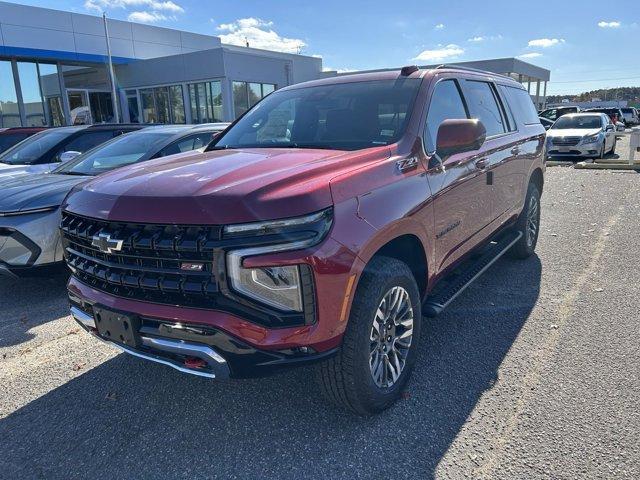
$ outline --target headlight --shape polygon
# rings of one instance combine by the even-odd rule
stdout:
[[[304,307],[300,266],[273,266],[257,268],[244,268],[242,264],[245,258],[254,256],[308,248],[321,242],[328,232],[331,226],[333,215],[332,209],[328,209],[306,216],[287,219],[226,226],[223,231],[225,238],[252,237],[261,236],[273,244],[251,248],[229,251],[227,255],[227,269],[231,287],[236,291],[258,301],[281,310],[302,312]]]
[[[588,136],[584,138],[583,137],[582,143],[585,144],[589,144],[596,143],[600,141],[600,135],[598,134],[594,135]]]

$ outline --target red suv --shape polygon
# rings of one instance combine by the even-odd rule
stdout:
[[[233,124],[203,154],[176,156],[120,169],[77,187],[65,200],[62,222],[66,260],[73,273],[68,288],[74,318],[90,332],[138,357],[168,365],[183,372],[211,378],[256,376],[277,369],[317,361],[317,380],[329,399],[361,415],[373,414],[393,404],[408,381],[419,346],[422,315],[436,315],[506,251],[521,259],[532,254],[536,245],[543,183],[545,133],[527,91],[512,79],[490,73],[452,67],[424,70],[407,66],[401,70],[343,76],[286,87],[268,96]]]

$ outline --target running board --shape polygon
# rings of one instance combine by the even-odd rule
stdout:
[[[499,239],[499,240],[488,245],[476,259],[467,261],[467,265],[463,265],[462,270],[458,273],[452,276],[451,279],[445,278],[435,287],[431,295],[426,298],[422,306],[422,312],[425,317],[436,317],[456,298],[472,283],[476,280],[493,264],[513,246],[522,236],[522,232],[513,232],[507,234]]]

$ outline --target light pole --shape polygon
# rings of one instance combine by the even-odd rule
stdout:
[[[117,91],[115,79],[115,75],[112,60],[110,42],[107,22],[106,13],[103,12],[103,19],[106,41],[107,51],[109,70],[109,74],[112,90],[112,100],[114,113],[115,123],[120,123],[119,109],[118,106],[119,104],[117,96]]]

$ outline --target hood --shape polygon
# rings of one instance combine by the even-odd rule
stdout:
[[[599,134],[602,130],[597,128],[595,129],[551,129],[547,131],[547,137],[572,137],[570,136],[578,137],[582,137]]]
[[[262,149],[224,150],[201,153],[194,152],[136,164],[97,177],[68,197],[64,208],[81,215],[119,221],[156,223],[217,224],[238,223],[303,215],[332,205],[329,181],[334,177],[372,161],[389,157],[389,147],[377,147],[355,152],[312,149]]]
[[[0,212],[19,211],[61,205],[64,198],[75,185],[87,180],[87,177],[50,174],[35,174],[31,175],[22,175],[11,178],[0,178]]]
[[[12,177],[17,175],[21,175],[26,173],[31,174],[40,173],[44,173],[48,172],[60,164],[52,164],[30,165],[11,165],[3,163],[0,163],[0,179]]]

